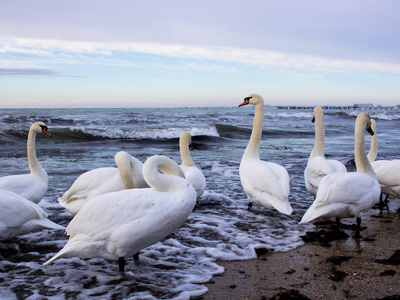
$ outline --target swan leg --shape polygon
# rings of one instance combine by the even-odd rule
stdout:
[[[336,218],[336,224],[338,228],[339,231],[340,229],[340,225],[341,227],[340,221],[341,219],[337,217]]]
[[[357,220],[357,224],[355,237],[358,238],[360,237],[361,219],[362,218],[357,217],[356,220]]]
[[[254,203],[250,202],[248,204],[248,209],[251,209],[253,204]]]
[[[134,261],[137,261],[135,262],[139,261],[139,252],[135,254],[134,255],[133,257]]]
[[[383,200],[383,193],[381,193],[380,196],[380,200],[378,204],[376,204],[380,207],[384,207],[387,206],[388,200],[388,196],[390,195],[386,194],[385,200]]]
[[[386,194],[386,196],[384,202],[387,203],[388,203],[388,200],[389,194]]]
[[[124,272],[124,268],[126,264],[126,262],[124,258],[125,257],[119,257],[118,263],[119,269],[120,272]]]

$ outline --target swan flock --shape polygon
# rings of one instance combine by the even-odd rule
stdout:
[[[58,200],[60,205],[75,216],[66,228],[49,220],[47,215],[38,204],[43,198],[48,188],[48,175],[38,161],[35,150],[35,139],[39,132],[51,137],[46,124],[36,121],[29,130],[27,148],[30,173],[0,178],[0,240],[4,240],[42,228],[63,229],[69,237],[68,241],[60,251],[43,264],[47,265],[58,259],[75,256],[85,258],[100,257],[118,262],[119,270],[124,272],[127,259],[135,256],[143,249],[160,241],[179,228],[187,219],[206,189],[206,179],[190,155],[192,148],[192,136],[187,132],[182,133],[179,140],[181,165],[163,155],[155,155],[146,159],[144,163],[124,151],[116,152],[114,159],[117,167],[97,168],[81,174]],[[300,223],[305,223],[320,218],[357,218],[357,236],[362,214],[378,202],[381,192],[396,197],[400,196],[400,185],[385,180],[400,170],[399,161],[375,161],[377,149],[371,142],[371,155],[367,155],[365,149],[365,131],[376,137],[376,125],[367,113],[358,114],[355,124],[355,151],[356,172],[348,172],[343,164],[336,160],[326,159],[324,153],[325,133],[322,107],[315,107],[312,121],[315,127],[315,143],[304,171],[305,189],[314,197],[314,201],[303,216]],[[263,98],[257,94],[250,94],[239,106],[253,105],[255,110],[253,125],[248,144],[244,150],[239,169],[240,181],[248,200],[248,209],[252,210],[253,203],[289,216],[294,212],[289,200],[290,192],[290,178],[285,166],[260,159],[265,105]]]

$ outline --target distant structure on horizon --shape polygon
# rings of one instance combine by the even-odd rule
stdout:
[[[347,106],[338,106],[330,105],[320,106],[324,109],[327,110],[331,109],[332,110],[344,110],[363,109],[387,109],[385,110],[392,109],[400,109],[400,105],[394,106],[383,106],[379,103],[376,107],[371,103],[355,103],[355,104]],[[276,106],[277,109],[305,109],[303,110],[310,109],[314,109],[315,106]]]
[[[374,105],[371,103],[357,103],[352,106],[355,108],[374,108]]]

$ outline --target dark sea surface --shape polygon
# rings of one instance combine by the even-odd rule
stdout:
[[[260,155],[263,160],[275,162],[285,167],[290,175],[291,189],[289,200],[295,212],[290,217],[254,204],[252,211],[247,209],[247,198],[241,186],[238,170],[241,158],[250,136],[254,115],[254,106],[241,107],[179,108],[52,109],[0,109],[0,176],[29,173],[26,151],[26,140],[30,125],[36,121],[46,122],[53,137],[38,134],[36,144],[38,159],[49,175],[49,187],[45,197],[39,204],[56,223],[67,226],[72,218],[70,213],[58,205],[57,199],[66,191],[80,174],[95,168],[114,166],[114,154],[123,149],[143,162],[151,155],[162,154],[170,157],[180,164],[179,137],[184,130],[190,132],[195,149],[191,153],[193,159],[204,174],[207,182],[206,191],[185,224],[164,240],[141,251],[139,263],[128,259],[125,276],[119,273],[117,263],[100,258],[87,259],[75,258],[60,259],[48,266],[41,265],[60,250],[67,241],[67,236],[61,231],[45,230],[23,235],[0,243],[0,299],[132,299],[185,299],[205,293],[208,289],[200,283],[208,282],[214,274],[224,272],[215,260],[251,259],[257,256],[256,249],[266,249],[270,251],[286,251],[302,245],[301,235],[315,225],[297,225],[314,198],[305,190],[303,174],[310,153],[314,144],[314,127],[311,109],[297,109],[289,110],[266,106]],[[377,160],[399,158],[399,146],[400,110],[325,110],[325,155],[346,164],[349,170],[353,170],[354,126],[357,114],[366,111],[377,121],[379,150]],[[369,150],[369,137],[365,138]]]

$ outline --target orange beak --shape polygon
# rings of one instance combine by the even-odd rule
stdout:
[[[48,130],[47,127],[44,127],[42,130],[43,133],[50,137],[52,137],[52,136]]]
[[[246,105],[250,104],[249,103],[249,99],[245,99],[243,103],[239,104],[239,106],[238,107]]]

